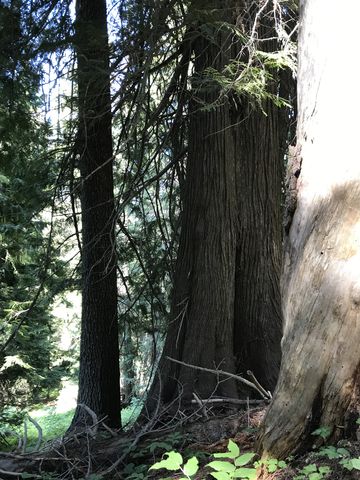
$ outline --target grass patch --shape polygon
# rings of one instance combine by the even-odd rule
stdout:
[[[46,407],[32,411],[29,413],[31,417],[35,419],[42,429],[43,437],[43,442],[45,442],[61,436],[65,433],[71,422],[74,413],[74,409],[71,409],[63,413],[56,413],[55,407]],[[38,437],[37,429],[28,421],[28,441],[29,445],[35,444]]]
[[[75,409],[70,409],[63,413],[56,413],[56,408],[53,406],[40,407],[29,412],[29,415],[39,424],[42,429],[42,444],[48,441],[61,437],[65,433],[71,422]],[[124,428],[129,427],[133,424],[140,412],[142,404],[139,402],[133,402],[133,404],[122,411],[122,421]],[[37,444],[38,434],[37,430],[31,422],[27,421],[27,447],[29,450]],[[0,450],[12,450],[17,444],[17,437],[10,435],[6,437],[6,442],[2,442],[0,437]],[[18,428],[16,432],[23,436],[23,432],[22,428]]]

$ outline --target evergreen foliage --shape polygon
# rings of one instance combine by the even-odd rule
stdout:
[[[42,79],[39,64],[29,59],[29,47],[23,10],[18,1],[1,7],[1,40],[2,48],[0,56],[0,95],[2,99],[0,110],[0,240],[0,379],[1,387],[0,407],[11,404],[21,406],[26,403],[48,397],[59,384],[64,367],[54,367],[54,362],[58,360],[56,343],[57,325],[51,313],[51,303],[64,282],[65,271],[52,246],[53,210],[58,163],[50,153],[50,125],[43,118],[43,101],[38,89]]]

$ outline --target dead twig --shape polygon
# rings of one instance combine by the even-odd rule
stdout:
[[[3,475],[11,476],[19,478],[23,478],[22,472],[16,472],[8,471],[0,469],[0,474]],[[43,477],[44,476],[33,474],[31,474],[31,478],[35,478],[42,479]]]
[[[205,418],[209,418],[206,408],[206,403],[204,403],[202,399],[194,392],[193,394],[194,400],[190,401],[193,403],[199,404],[200,410]]]
[[[39,450],[42,440],[43,436],[42,429],[38,422],[29,416],[28,415],[28,420],[34,425],[37,430],[38,434],[38,437],[37,442],[34,449],[35,451]]]
[[[106,423],[102,422],[102,427],[109,432],[112,437],[116,438],[118,435],[115,431],[108,426],[107,427]]]
[[[79,403],[78,406],[79,407],[83,408],[90,416],[93,422],[93,425],[90,427],[88,429],[92,438],[95,438],[97,433],[99,423],[101,423],[101,421],[99,422],[98,418],[94,411],[92,410],[86,405],[82,403]]]
[[[266,391],[261,385],[256,378],[254,374],[251,370],[247,370],[247,375],[251,378],[253,382],[258,388],[258,389],[262,391],[264,395],[267,395],[269,399],[272,399],[272,395],[270,391]]]
[[[210,373],[217,375],[222,375],[237,380],[251,388],[255,390],[261,395],[264,400],[271,400],[271,396],[263,387],[259,386],[252,382],[251,382],[240,376],[232,373],[221,370],[215,369],[211,369],[194,365],[189,364],[172,358],[167,356],[166,358],[170,361],[174,362],[187,367]]]
[[[239,405],[260,405],[264,403],[264,400],[252,400],[248,399],[246,400],[231,398],[225,398],[215,397],[217,398],[213,398],[201,399],[202,404],[207,405],[205,404],[212,403],[229,403]],[[198,400],[192,400],[191,403],[196,404],[194,403],[198,404]]]

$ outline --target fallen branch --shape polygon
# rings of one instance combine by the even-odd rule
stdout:
[[[264,400],[244,400],[232,398],[210,398],[206,399],[202,399],[201,402],[205,405],[208,403],[229,403],[241,405],[260,405],[264,403]],[[198,404],[198,401],[192,399],[191,403]]]
[[[260,388],[254,383],[249,381],[242,377],[222,370],[218,370],[201,367],[189,364],[172,358],[167,356],[166,359],[175,363],[191,368],[206,372],[224,376],[231,378],[233,378],[238,381],[257,391],[261,395],[264,400],[271,400],[271,396],[264,388],[260,386]]]
[[[11,476],[19,478],[24,478],[23,475],[24,472],[16,472],[8,471],[0,469],[0,474],[3,475]],[[31,474],[31,478],[41,479],[44,478],[43,476],[34,474]]]
[[[79,403],[78,406],[79,407],[83,408],[89,415],[91,418],[93,422],[93,424],[90,428],[89,426],[88,429],[92,438],[95,438],[97,433],[99,423],[102,423],[102,421],[99,421],[97,416],[93,410],[91,409],[86,405],[82,403]]]
[[[206,406],[205,408],[206,403],[194,392],[193,394],[194,400],[191,401],[191,403],[195,403],[199,405],[200,409],[200,410],[205,418],[209,418],[208,414],[207,413]]]
[[[247,373],[252,379],[253,382],[264,394],[265,395],[269,396],[270,400],[272,397],[272,395],[270,391],[266,391],[260,384],[256,378],[254,374],[251,370],[248,370]]]
[[[43,435],[42,433],[42,429],[38,423],[34,419],[29,416],[28,415],[28,420],[34,425],[37,430],[38,434],[38,437],[37,442],[34,449],[35,451],[39,450],[42,440]]]

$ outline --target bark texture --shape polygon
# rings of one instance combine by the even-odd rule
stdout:
[[[277,381],[281,358],[282,321],[280,295],[281,251],[282,242],[281,235],[282,214],[281,201],[281,188],[283,165],[283,159],[279,143],[279,110],[272,102],[267,102],[264,108],[266,115],[248,105],[242,105],[241,116],[235,117],[238,127],[234,129],[236,157],[236,168],[239,228],[237,238],[234,323],[235,327],[234,347],[239,372],[251,370],[264,388],[273,392]]]
[[[221,106],[204,109],[204,105],[212,105],[218,98],[219,90],[201,85],[201,76],[209,65],[222,70],[228,59],[224,44],[222,50],[200,35],[194,44],[196,78],[190,107],[189,148],[187,167],[187,178],[181,234],[175,278],[172,305],[172,317],[160,366],[160,372],[163,379],[161,397],[166,404],[180,393],[184,400],[191,398],[194,391],[205,399],[216,391],[217,376],[177,365],[167,360],[166,355],[194,365],[213,368],[221,363],[221,369],[234,372],[235,368],[232,345],[233,337],[233,312],[237,223],[236,206],[235,159],[231,130],[227,128],[230,124],[229,103],[225,100]],[[225,381],[216,393],[230,396],[237,395],[233,381]]]
[[[82,184],[81,200],[82,214],[82,277],[83,285],[80,360],[79,387],[78,402],[90,407],[100,419],[106,415],[109,426],[120,427],[119,347],[118,342],[116,260],[115,252],[113,178],[112,166],[113,162],[111,119],[109,59],[105,0],[77,0],[76,27],[78,69],[79,123],[79,162]],[[78,408],[72,425],[83,422],[84,411]]]
[[[166,356],[197,366],[246,373],[247,368],[253,370],[269,390],[275,386],[280,361],[281,319],[279,277],[281,260],[281,231],[280,194],[282,174],[282,164],[278,138],[278,114],[274,105],[265,105],[267,116],[252,109],[248,100],[229,95],[219,100],[219,86],[210,82],[206,69],[210,67],[220,72],[239,51],[240,47],[229,29],[218,27],[221,22],[236,23],[240,6],[235,1],[194,2],[194,14],[203,8],[207,23],[198,26],[193,43],[195,76],[190,107],[189,146],[182,226],[173,294],[171,320],[159,369],[161,380],[156,379],[150,391],[147,408],[152,411],[157,398],[168,404],[180,395],[183,401],[189,400],[194,392],[204,399],[214,394],[236,398],[242,393],[232,379],[220,382],[216,376],[167,361]]]
[[[287,240],[283,281],[283,308],[285,324],[283,343],[283,357],[279,381],[259,439],[264,456],[282,458],[308,446],[315,440],[309,434],[320,426],[330,427],[332,441],[346,430],[345,414],[358,391],[359,371],[360,311],[360,166],[356,123],[351,117],[351,111],[359,112],[360,94],[353,65],[356,41],[357,22],[360,6],[355,0],[347,1],[347,9],[327,10],[325,20],[322,0],[301,0],[300,5],[299,70],[298,75],[298,152],[301,152],[302,166],[298,184],[297,206]],[[346,44],[332,41],[335,30],[338,38],[347,38]],[[346,66],[346,77],[341,66]]]

